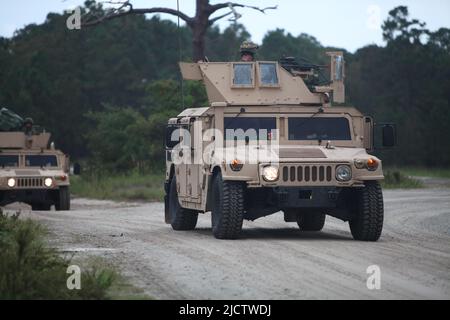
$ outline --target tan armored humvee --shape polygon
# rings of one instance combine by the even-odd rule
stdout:
[[[54,148],[53,144],[49,145],[50,133],[46,132],[39,133],[33,132],[26,133],[17,131],[18,132],[0,132],[0,206],[16,202],[22,202],[31,205],[32,210],[50,210],[51,206],[55,205],[56,210],[70,210],[69,175],[69,159],[64,153]]]
[[[286,222],[297,222],[302,231],[320,231],[324,225],[327,214],[349,222],[352,235],[356,240],[375,241],[379,239],[383,224],[383,197],[379,181],[384,179],[381,160],[369,154],[374,148],[374,121],[354,108],[342,105],[345,101],[344,78],[344,61],[342,52],[328,52],[331,58],[329,83],[322,85],[306,85],[315,71],[289,67],[273,61],[179,63],[184,79],[201,81],[205,84],[210,105],[206,107],[188,109],[169,121],[166,136],[165,220],[175,230],[195,229],[199,213],[211,212],[213,235],[220,239],[233,239],[239,237],[244,219],[253,220],[281,211]],[[389,147],[395,144],[395,127],[385,124],[382,129],[383,145]]]

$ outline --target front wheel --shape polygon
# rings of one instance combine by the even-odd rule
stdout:
[[[57,211],[66,211],[70,210],[70,194],[69,187],[65,186],[59,188],[58,193],[57,199],[55,205],[56,212]]]
[[[177,188],[176,177],[174,176],[171,181],[170,185],[169,196],[168,203],[169,201],[169,206],[168,210],[169,216],[169,220],[173,230],[180,231],[191,230],[195,229],[197,223],[198,217],[198,212],[191,210],[183,208],[181,206],[178,199]]]
[[[244,186],[242,182],[227,181],[223,181],[221,173],[218,173],[213,180],[212,191],[212,229],[214,236],[218,239],[234,239],[238,238],[242,230],[244,210]]]
[[[349,223],[352,235],[355,240],[366,241],[377,241],[380,237],[382,232],[384,215],[384,209],[382,189],[378,181],[369,181],[365,183],[365,187],[357,191],[357,197],[356,216]]]

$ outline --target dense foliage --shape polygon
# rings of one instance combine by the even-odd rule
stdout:
[[[109,290],[116,281],[117,275],[113,270],[94,264],[82,266],[80,290],[68,290],[67,280],[71,273],[67,273],[68,267],[74,262],[68,257],[63,257],[57,250],[48,247],[45,238],[46,232],[42,226],[31,220],[19,219],[18,214],[8,215],[0,208],[0,300],[74,299],[110,299]]]
[[[177,62],[180,58],[188,61],[190,57],[190,30],[155,16],[147,19],[143,16],[129,16],[77,31],[69,31],[65,26],[66,15],[51,13],[42,25],[29,25],[19,31],[10,39],[0,38],[0,106],[8,107],[25,117],[30,116],[38,123],[51,130],[58,146],[73,156],[91,159],[93,166],[103,164],[110,170],[126,171],[135,168],[146,170],[159,167],[164,162],[163,143],[164,125],[169,117],[176,115],[183,107]],[[397,122],[399,131],[399,147],[386,155],[386,159],[399,164],[450,165],[450,144],[445,142],[450,136],[450,54],[450,30],[446,29],[430,32],[421,22],[409,18],[407,7],[398,7],[391,12],[383,27],[383,34],[387,44],[383,47],[373,45],[362,48],[353,54],[346,52],[347,68],[347,94],[349,103],[379,120]],[[317,63],[326,63],[325,48],[314,37],[304,34],[295,36],[279,29],[267,32],[258,55],[263,59],[277,59],[284,55],[302,57]],[[250,37],[244,26],[236,24],[221,32],[218,28],[210,28],[206,41],[207,45],[206,54],[211,61],[236,59],[239,44]],[[184,83],[184,106],[202,106],[205,102],[204,91],[199,83]]]

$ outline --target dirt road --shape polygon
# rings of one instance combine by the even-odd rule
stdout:
[[[189,232],[176,232],[163,223],[163,203],[140,204],[119,203],[81,199],[73,199],[73,210],[69,212],[32,212],[23,209],[23,216],[30,216],[45,223],[52,232],[52,244],[63,250],[72,251],[81,256],[90,254],[100,255],[115,263],[134,285],[144,289],[145,293],[158,299],[323,299],[414,299],[425,298],[450,299],[450,189],[433,189],[385,191],[385,226],[381,240],[376,243],[365,243],[352,240],[347,224],[329,217],[322,233],[301,233],[295,224],[286,224],[281,213],[253,222],[245,222],[242,239],[235,241],[217,241],[211,235],[209,214],[200,216],[197,230]],[[365,272],[370,265],[378,265],[381,270],[381,290],[369,290],[365,284],[369,275]]]

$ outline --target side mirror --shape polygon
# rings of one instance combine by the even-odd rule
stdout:
[[[391,124],[384,124],[382,127],[382,146],[386,148],[390,148],[396,146],[397,141],[395,125]]]
[[[395,147],[397,143],[396,125],[392,123],[375,123],[373,129],[374,127],[374,150],[380,150]]]
[[[81,173],[81,167],[79,163],[74,163],[73,168],[73,174],[76,175],[80,175]]]

